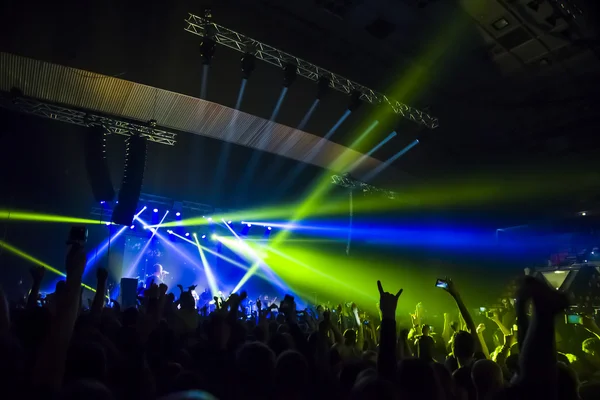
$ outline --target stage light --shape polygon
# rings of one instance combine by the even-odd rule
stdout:
[[[195,233],[193,233],[193,237],[197,237],[197,234]]]
[[[255,62],[256,58],[254,54],[248,53],[246,53],[242,56],[241,61],[241,67],[243,74],[244,79],[249,79],[251,74],[255,69]]]
[[[360,91],[356,90],[351,93],[350,98],[350,102],[347,110],[354,111],[357,109],[361,106],[362,102],[361,98],[362,94]]]
[[[270,231],[271,229],[272,231],[272,227],[269,226],[269,227],[266,228]]]
[[[190,235],[187,231],[185,234],[186,237],[189,237]]]
[[[176,216],[178,217],[182,215],[181,214],[180,212],[176,212]]]
[[[318,81],[318,89],[316,99],[318,100],[322,99],[329,90],[330,84],[331,84],[331,80],[330,78],[325,76],[321,76]]]
[[[130,228],[130,229],[134,229],[135,227],[135,225],[131,225]]]
[[[110,226],[112,224],[110,222],[106,222],[106,226]]]
[[[580,213],[582,217],[583,216],[586,216],[587,214],[585,211]]]
[[[211,237],[212,240],[216,240],[218,239],[218,235],[216,234],[212,234]]]
[[[284,81],[283,86],[287,88],[288,87],[295,81],[297,74],[297,66],[293,64],[289,63],[284,66]]]
[[[206,238],[206,235],[202,235],[201,238],[204,239]]]
[[[213,220],[212,217],[208,217],[208,221],[212,221]]]
[[[200,47],[200,51],[203,61],[203,65],[209,65],[215,52],[216,43],[214,39],[210,36],[205,36],[202,41]]]
[[[231,224],[232,222],[230,219],[227,223],[227,224]]]
[[[152,211],[155,213],[158,213],[159,210],[156,208]]]
[[[168,230],[167,233],[169,234],[173,234],[173,231],[172,230]]]
[[[105,204],[106,202],[105,201],[101,201],[100,204]]]
[[[249,223],[248,222],[247,227],[251,227],[253,225]]]

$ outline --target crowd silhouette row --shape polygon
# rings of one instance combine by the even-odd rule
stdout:
[[[27,297],[10,301],[1,292],[0,311],[0,376],[3,399],[157,399],[405,399],[428,400],[547,399],[600,399],[600,330],[592,315],[582,315],[580,328],[587,333],[577,353],[557,350],[555,321],[569,306],[566,295],[529,275],[524,277],[515,296],[516,301],[490,313],[486,324],[476,324],[454,283],[447,280],[448,310],[458,309],[459,318],[454,321],[451,312],[445,313],[443,331],[439,336],[426,324],[418,304],[408,327],[397,325],[398,303],[402,301],[402,289],[385,287],[385,282],[373,282],[373,291],[379,290],[379,316],[366,318],[355,304],[341,305],[331,309],[317,305],[311,310],[297,311],[294,297],[286,296],[277,307],[257,301],[258,312],[250,318],[240,309],[246,293],[232,294],[209,313],[198,308],[191,289],[180,288],[178,296],[169,293],[166,285],[151,284],[144,290],[137,307],[122,309],[117,302],[108,302],[105,295],[108,277],[106,270],[98,268],[95,298],[86,307],[81,303],[82,277],[87,262],[83,246],[74,243],[68,249],[65,266],[68,277],[55,286],[57,290],[40,303],[39,294],[44,268],[31,269],[32,287]]]

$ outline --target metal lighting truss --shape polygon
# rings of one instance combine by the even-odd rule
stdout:
[[[282,68],[287,64],[297,65],[298,74],[313,81],[317,81],[323,77],[328,78],[332,88],[346,94],[350,94],[356,91],[360,92],[360,99],[375,105],[386,103],[392,108],[395,113],[429,128],[433,129],[439,126],[438,119],[424,112],[402,103],[348,79],[287,53],[214,23],[210,19],[189,13],[186,23],[186,31],[202,37],[211,37],[217,43],[243,53],[252,51],[257,58],[276,66]]]
[[[395,192],[379,188],[346,176],[340,175],[331,175],[331,183],[343,187],[348,188],[353,190],[356,189],[360,190],[365,193],[380,193],[390,199],[396,199],[397,193]]]
[[[136,134],[152,142],[173,146],[176,142],[176,133],[170,132],[148,125],[148,126],[137,123],[100,115],[95,115],[87,112],[43,102],[32,98],[20,97],[10,99],[6,99],[7,96],[2,96],[6,98],[0,104],[7,108],[51,119],[87,127],[97,125],[103,126],[108,132],[119,135],[128,136]]]

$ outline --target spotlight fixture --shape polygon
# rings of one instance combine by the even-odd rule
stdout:
[[[361,98],[362,93],[356,90],[351,93],[350,98],[351,96],[350,102],[347,110],[354,111],[359,108],[362,103]]]
[[[284,78],[283,85],[284,87],[288,87],[292,85],[296,78],[297,74],[297,66],[293,64],[289,63],[284,65]]]
[[[226,223],[228,224],[232,224],[232,221],[230,220]]]
[[[180,212],[176,212],[176,216],[178,217],[182,215],[181,214]]]
[[[580,213],[581,216],[585,216],[588,214],[584,211],[583,211],[581,212]]]
[[[159,210],[156,208],[152,211],[155,213],[158,213]]]
[[[269,226],[269,227],[266,228],[270,231],[271,229],[272,231],[272,227]]]
[[[212,240],[217,240],[218,236],[216,234],[212,234],[211,237]]]
[[[173,235],[173,231],[172,230],[168,230],[167,233],[171,235],[172,233]]]
[[[134,229],[135,227],[135,225],[131,225],[130,228],[130,229]]]
[[[112,224],[110,222],[106,222],[106,225],[109,226]]]
[[[203,65],[210,65],[213,56],[214,56],[216,44],[214,39],[211,37],[205,36],[200,46],[200,51],[203,61]]]
[[[212,221],[213,220],[212,217],[208,217],[207,219],[208,221]]]
[[[248,222],[247,227],[251,227],[253,225],[249,223]]]
[[[100,201],[100,204],[104,204],[107,202],[104,201]]]
[[[317,94],[316,98],[320,100],[324,97],[329,90],[329,88],[331,81],[328,77],[324,76],[321,76],[318,81],[318,87]]]
[[[189,237],[190,235],[187,231],[185,234],[186,237]]]
[[[204,239],[206,238],[206,235],[202,235],[201,238]]]
[[[192,236],[197,237],[197,234],[195,233],[192,234],[194,235]]]
[[[242,56],[241,61],[241,69],[243,74],[243,78],[245,79],[249,79],[251,74],[255,69],[255,62],[256,58],[254,54],[248,53],[246,53]]]

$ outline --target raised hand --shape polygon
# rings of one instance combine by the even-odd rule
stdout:
[[[395,319],[395,317],[398,300],[404,289],[399,290],[396,295],[388,292],[385,292],[380,281],[377,281],[377,284],[380,296],[380,309],[382,313],[383,318],[391,319]]]
[[[42,280],[44,276],[45,270],[43,267],[39,266],[35,266],[31,268],[30,269],[30,273],[34,282],[39,284]]]
[[[478,325],[476,329],[477,334],[481,334],[485,331],[486,327],[483,323],[482,323]]]
[[[446,279],[447,284],[447,288],[444,289],[448,292],[448,293],[454,297],[458,296],[458,289],[457,289],[455,284],[454,283],[451,279]]]
[[[108,278],[108,272],[106,269],[102,268],[98,268],[96,272],[97,281],[100,282],[106,282],[106,281]]]
[[[330,311],[327,310],[323,312],[323,321],[327,322],[325,323],[330,323]]]
[[[70,245],[67,253],[66,260],[67,282],[69,278],[74,279],[81,280],[82,275],[85,268],[87,259],[83,246],[76,244]]]
[[[191,285],[188,287],[188,291],[190,291],[190,292],[196,289],[197,285]]]
[[[159,292],[160,296],[164,296],[168,290],[168,286],[166,284],[162,283],[159,286]]]

